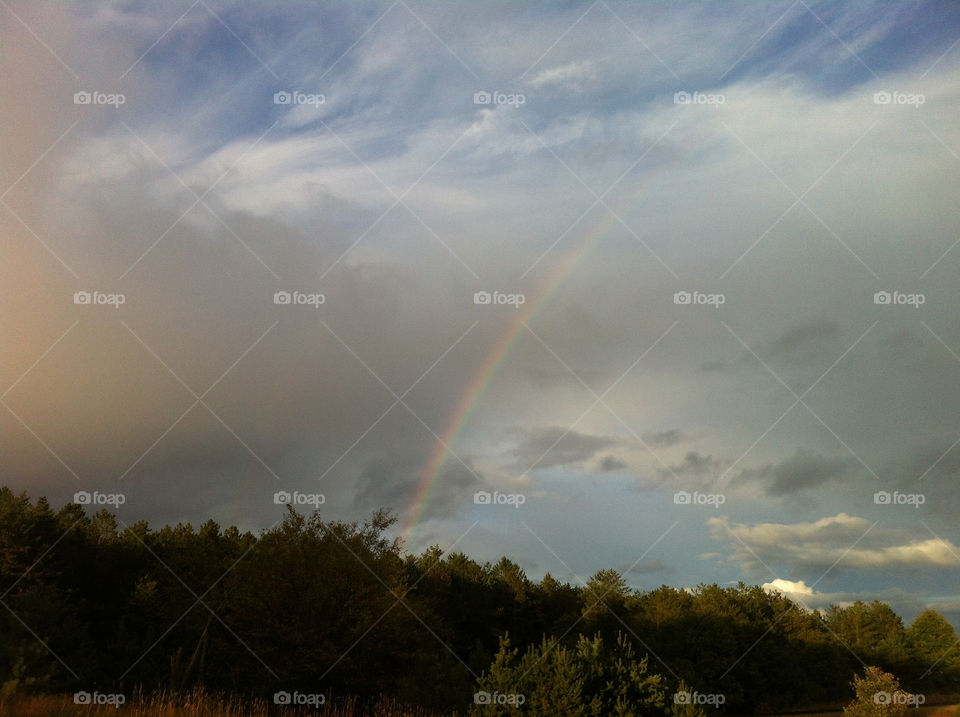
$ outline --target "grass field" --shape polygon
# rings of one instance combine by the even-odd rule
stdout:
[[[0,717],[121,717],[268,717],[303,715],[324,715],[330,717],[359,717],[366,714],[375,717],[441,717],[436,714],[414,707],[403,706],[391,700],[382,700],[371,707],[361,708],[351,699],[338,700],[319,709],[279,707],[270,704],[265,700],[245,700],[212,696],[200,691],[181,695],[162,693],[149,696],[135,696],[119,708],[109,705],[79,705],[74,703],[73,695],[18,695],[0,702]]]
[[[219,697],[198,691],[179,695],[160,693],[148,696],[135,695],[123,706],[74,704],[73,695],[19,695],[0,701],[0,717],[141,717],[279,717],[299,715],[323,715],[330,717],[441,717],[441,715],[418,708],[402,705],[392,700],[383,699],[372,706],[361,707],[352,699],[337,700],[319,709],[281,707],[269,704],[267,700],[244,700],[234,697]],[[960,703],[925,705],[907,713],[916,717],[960,717]],[[819,711],[788,712],[767,714],[763,717],[843,717],[842,708]]]

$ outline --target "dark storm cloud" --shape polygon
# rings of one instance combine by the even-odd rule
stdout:
[[[599,452],[616,444],[617,440],[608,437],[591,435],[556,427],[551,427],[534,431],[527,430],[522,431],[523,439],[507,454],[512,456],[514,469],[523,472],[535,464],[540,468],[546,468],[584,463],[592,458]]]
[[[669,447],[688,439],[688,437],[680,430],[676,428],[660,432],[647,433],[642,436],[643,440],[648,444],[655,447]]]
[[[841,333],[839,323],[825,319],[818,319],[793,326],[771,340],[757,345],[752,352],[744,350],[735,360],[727,361],[716,359],[703,362],[700,369],[706,372],[735,370],[749,368],[764,370],[757,360],[757,356],[766,361],[778,364],[801,365],[821,357],[835,347]]]
[[[612,472],[622,470],[627,468],[628,464],[624,461],[614,456],[609,455],[603,457],[599,463],[599,467],[602,472]]]
[[[664,468],[660,472],[661,476],[665,478],[673,476],[682,480],[690,479],[700,481],[708,478],[713,479],[718,477],[723,467],[722,461],[714,459],[712,455],[704,455],[697,451],[689,451],[684,456],[682,461]]]
[[[412,496],[418,495],[421,476],[415,469],[422,467],[414,460],[403,463],[391,455],[390,459],[374,459],[363,469],[357,482],[354,506],[360,513],[369,512],[380,507],[387,507],[401,513],[407,508]],[[430,499],[425,517],[448,517],[462,511],[471,500],[474,492],[489,487],[473,468],[465,466],[454,460],[441,473],[430,492]]]
[[[779,497],[805,490],[822,486],[828,483],[841,480],[852,475],[859,466],[854,459],[838,458],[829,458],[809,450],[798,449],[791,457],[779,463],[743,470],[734,481],[760,482],[768,495]]]

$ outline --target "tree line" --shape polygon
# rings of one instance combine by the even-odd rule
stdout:
[[[508,558],[481,564],[462,553],[444,554],[438,546],[413,556],[388,535],[394,518],[380,510],[364,523],[331,521],[289,510],[281,523],[257,536],[210,521],[152,529],[144,520],[126,526],[105,509],[91,514],[71,502],[55,512],[46,501],[0,488],[0,697],[18,692],[131,691],[206,689],[261,698],[278,692],[388,698],[446,713],[503,714],[509,710],[538,714],[661,714],[688,717],[717,710],[744,713],[849,701],[853,676],[870,664],[897,676],[905,690],[928,694],[960,691],[960,652],[953,626],[934,610],[925,610],[908,625],[886,604],[875,601],[811,612],[783,596],[747,584],[633,591],[616,570],[598,570],[583,587],[545,577],[536,583]]]

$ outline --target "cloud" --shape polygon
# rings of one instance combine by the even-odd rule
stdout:
[[[839,324],[835,321],[821,318],[795,325],[772,339],[759,344],[741,352],[736,360],[730,361],[714,359],[703,362],[700,367],[704,371],[726,371],[738,369],[754,369],[765,370],[757,357],[766,362],[772,362],[778,365],[785,364],[794,366],[811,364],[823,359],[824,355],[834,351],[841,333]]]
[[[647,444],[657,447],[670,447],[688,439],[688,437],[679,429],[675,428],[660,432],[646,433],[641,437]]]
[[[619,572],[627,574],[631,574],[642,575],[669,571],[668,567],[662,560],[656,559],[649,559],[632,565],[628,563],[622,564],[616,567]]]
[[[809,522],[787,523],[732,523],[725,517],[710,518],[706,522],[714,538],[730,542],[733,548],[731,559],[741,561],[755,571],[766,570],[768,564],[788,566],[792,570],[815,570],[836,567],[871,570],[888,570],[896,568],[956,568],[960,547],[935,538],[924,539],[910,538],[897,529],[882,529],[863,518],[841,513]]]
[[[812,588],[808,587],[804,581],[793,581],[777,578],[770,582],[765,583],[761,586],[765,591],[772,592],[777,591],[789,595],[804,595],[811,596],[814,594]]]
[[[417,471],[422,467],[413,455],[407,462],[402,462],[394,455],[389,458],[374,459],[362,470],[356,484],[354,503],[358,513],[366,514],[380,507],[392,507],[399,511],[405,509],[412,496],[418,495],[418,487],[421,477]],[[479,477],[475,469],[453,461],[442,473],[431,490],[427,516],[434,518],[448,517],[457,513],[471,500],[474,492],[484,487],[483,479]]]
[[[595,62],[586,60],[578,62],[572,62],[559,66],[542,70],[532,77],[529,81],[530,86],[537,88],[554,85],[562,85],[568,88],[578,89],[582,87],[583,81],[596,79]]]
[[[611,455],[607,455],[600,460],[599,469],[603,472],[610,472],[622,470],[628,468],[628,464],[621,459]]]
[[[660,471],[661,476],[665,478],[671,476],[684,480],[690,480],[703,482],[708,478],[712,480],[720,476],[723,463],[709,455],[704,455],[697,451],[689,451],[684,456],[682,462],[668,466]]]
[[[590,435],[557,427],[535,430],[524,430],[522,440],[508,452],[514,460],[513,467],[523,472],[534,466],[541,469],[562,466],[581,464],[591,459],[599,452],[617,443],[616,439],[600,436]]]
[[[854,459],[828,458],[809,450],[798,449],[792,456],[777,464],[768,465],[758,468],[745,469],[738,474],[735,481],[754,481],[762,483],[767,494],[773,496],[785,496],[801,491],[820,487],[830,482],[834,482],[853,475],[857,466]]]

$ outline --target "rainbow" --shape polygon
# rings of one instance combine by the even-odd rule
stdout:
[[[413,541],[413,532],[421,520],[450,452],[471,415],[504,362],[525,332],[525,326],[532,321],[579,264],[599,245],[599,241],[619,221],[614,213],[599,205],[590,210],[600,213],[601,218],[592,231],[586,232],[583,238],[568,250],[546,278],[532,300],[528,300],[498,337],[484,360],[466,385],[441,434],[421,472],[403,531],[409,546]],[[626,198],[632,201],[648,187],[650,178],[674,162],[670,161],[642,181],[638,190]],[[621,214],[619,206],[615,214]]]

